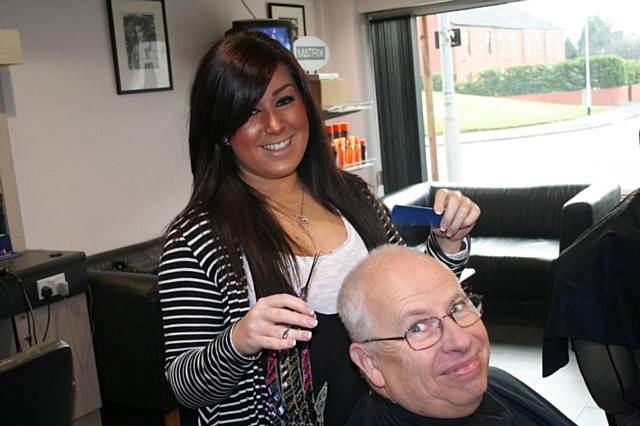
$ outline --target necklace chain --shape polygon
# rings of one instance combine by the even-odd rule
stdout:
[[[292,220],[299,226],[304,229],[308,225],[311,223],[310,217],[306,214],[304,209],[305,205],[305,191],[303,188],[301,197],[300,214],[296,215],[287,212],[283,205],[278,202],[274,200],[269,200],[269,205],[273,207],[276,211],[280,213],[286,217]]]
[[[292,214],[286,210],[282,204],[274,200],[269,200],[268,205],[272,207],[277,212],[295,223],[303,232],[309,240],[313,248],[313,253],[315,254],[320,252],[315,240],[307,227],[310,225],[311,221],[310,217],[305,212],[305,189],[302,190],[300,212],[298,215]]]

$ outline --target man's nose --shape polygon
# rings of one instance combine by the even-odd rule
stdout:
[[[278,134],[282,132],[284,128],[283,122],[281,118],[277,112],[273,111],[263,111],[264,128],[266,133],[271,134]]]
[[[446,351],[466,351],[470,346],[472,341],[469,328],[460,327],[449,315],[443,319],[443,324],[442,349]]]

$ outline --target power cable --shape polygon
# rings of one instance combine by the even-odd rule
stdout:
[[[28,329],[28,336],[30,348],[32,345],[32,343],[37,345],[38,343],[36,327],[36,322],[31,302],[27,294],[26,289],[24,282],[20,276],[8,270],[3,271],[8,275],[14,278],[15,281],[17,282],[21,289],[23,302],[23,306],[26,314]],[[31,316],[31,321],[29,317],[29,316]],[[31,329],[33,328],[33,334]]]
[[[245,0],[241,0],[242,3],[249,12],[254,20],[255,18],[256,20],[256,16],[254,14],[245,2]]]
[[[0,284],[3,290],[11,319],[13,331],[16,350],[18,352],[22,352],[22,348],[20,342],[16,321],[15,320],[13,308],[10,300],[6,284],[5,284],[4,280],[0,279]]]

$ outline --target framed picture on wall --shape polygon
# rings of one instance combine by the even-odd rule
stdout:
[[[170,62],[169,43],[167,31],[164,0],[107,0],[115,71],[118,94],[124,94],[164,90],[172,90],[172,78]]]
[[[300,5],[276,3],[268,3],[268,17],[276,19],[285,19],[293,22],[297,28],[297,33],[292,35],[293,40],[306,35],[306,26],[304,6]]]

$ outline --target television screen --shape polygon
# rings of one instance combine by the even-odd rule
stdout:
[[[249,31],[254,31],[261,32],[280,42],[286,49],[291,50],[292,46],[289,34],[289,30],[288,27],[274,26],[272,27],[258,27],[249,29]]]
[[[263,33],[278,41],[287,49],[291,51],[293,47],[292,32],[292,26],[294,25],[291,21],[272,19],[265,19],[263,20],[248,20],[234,21],[232,28],[229,32],[238,31],[254,31]]]

